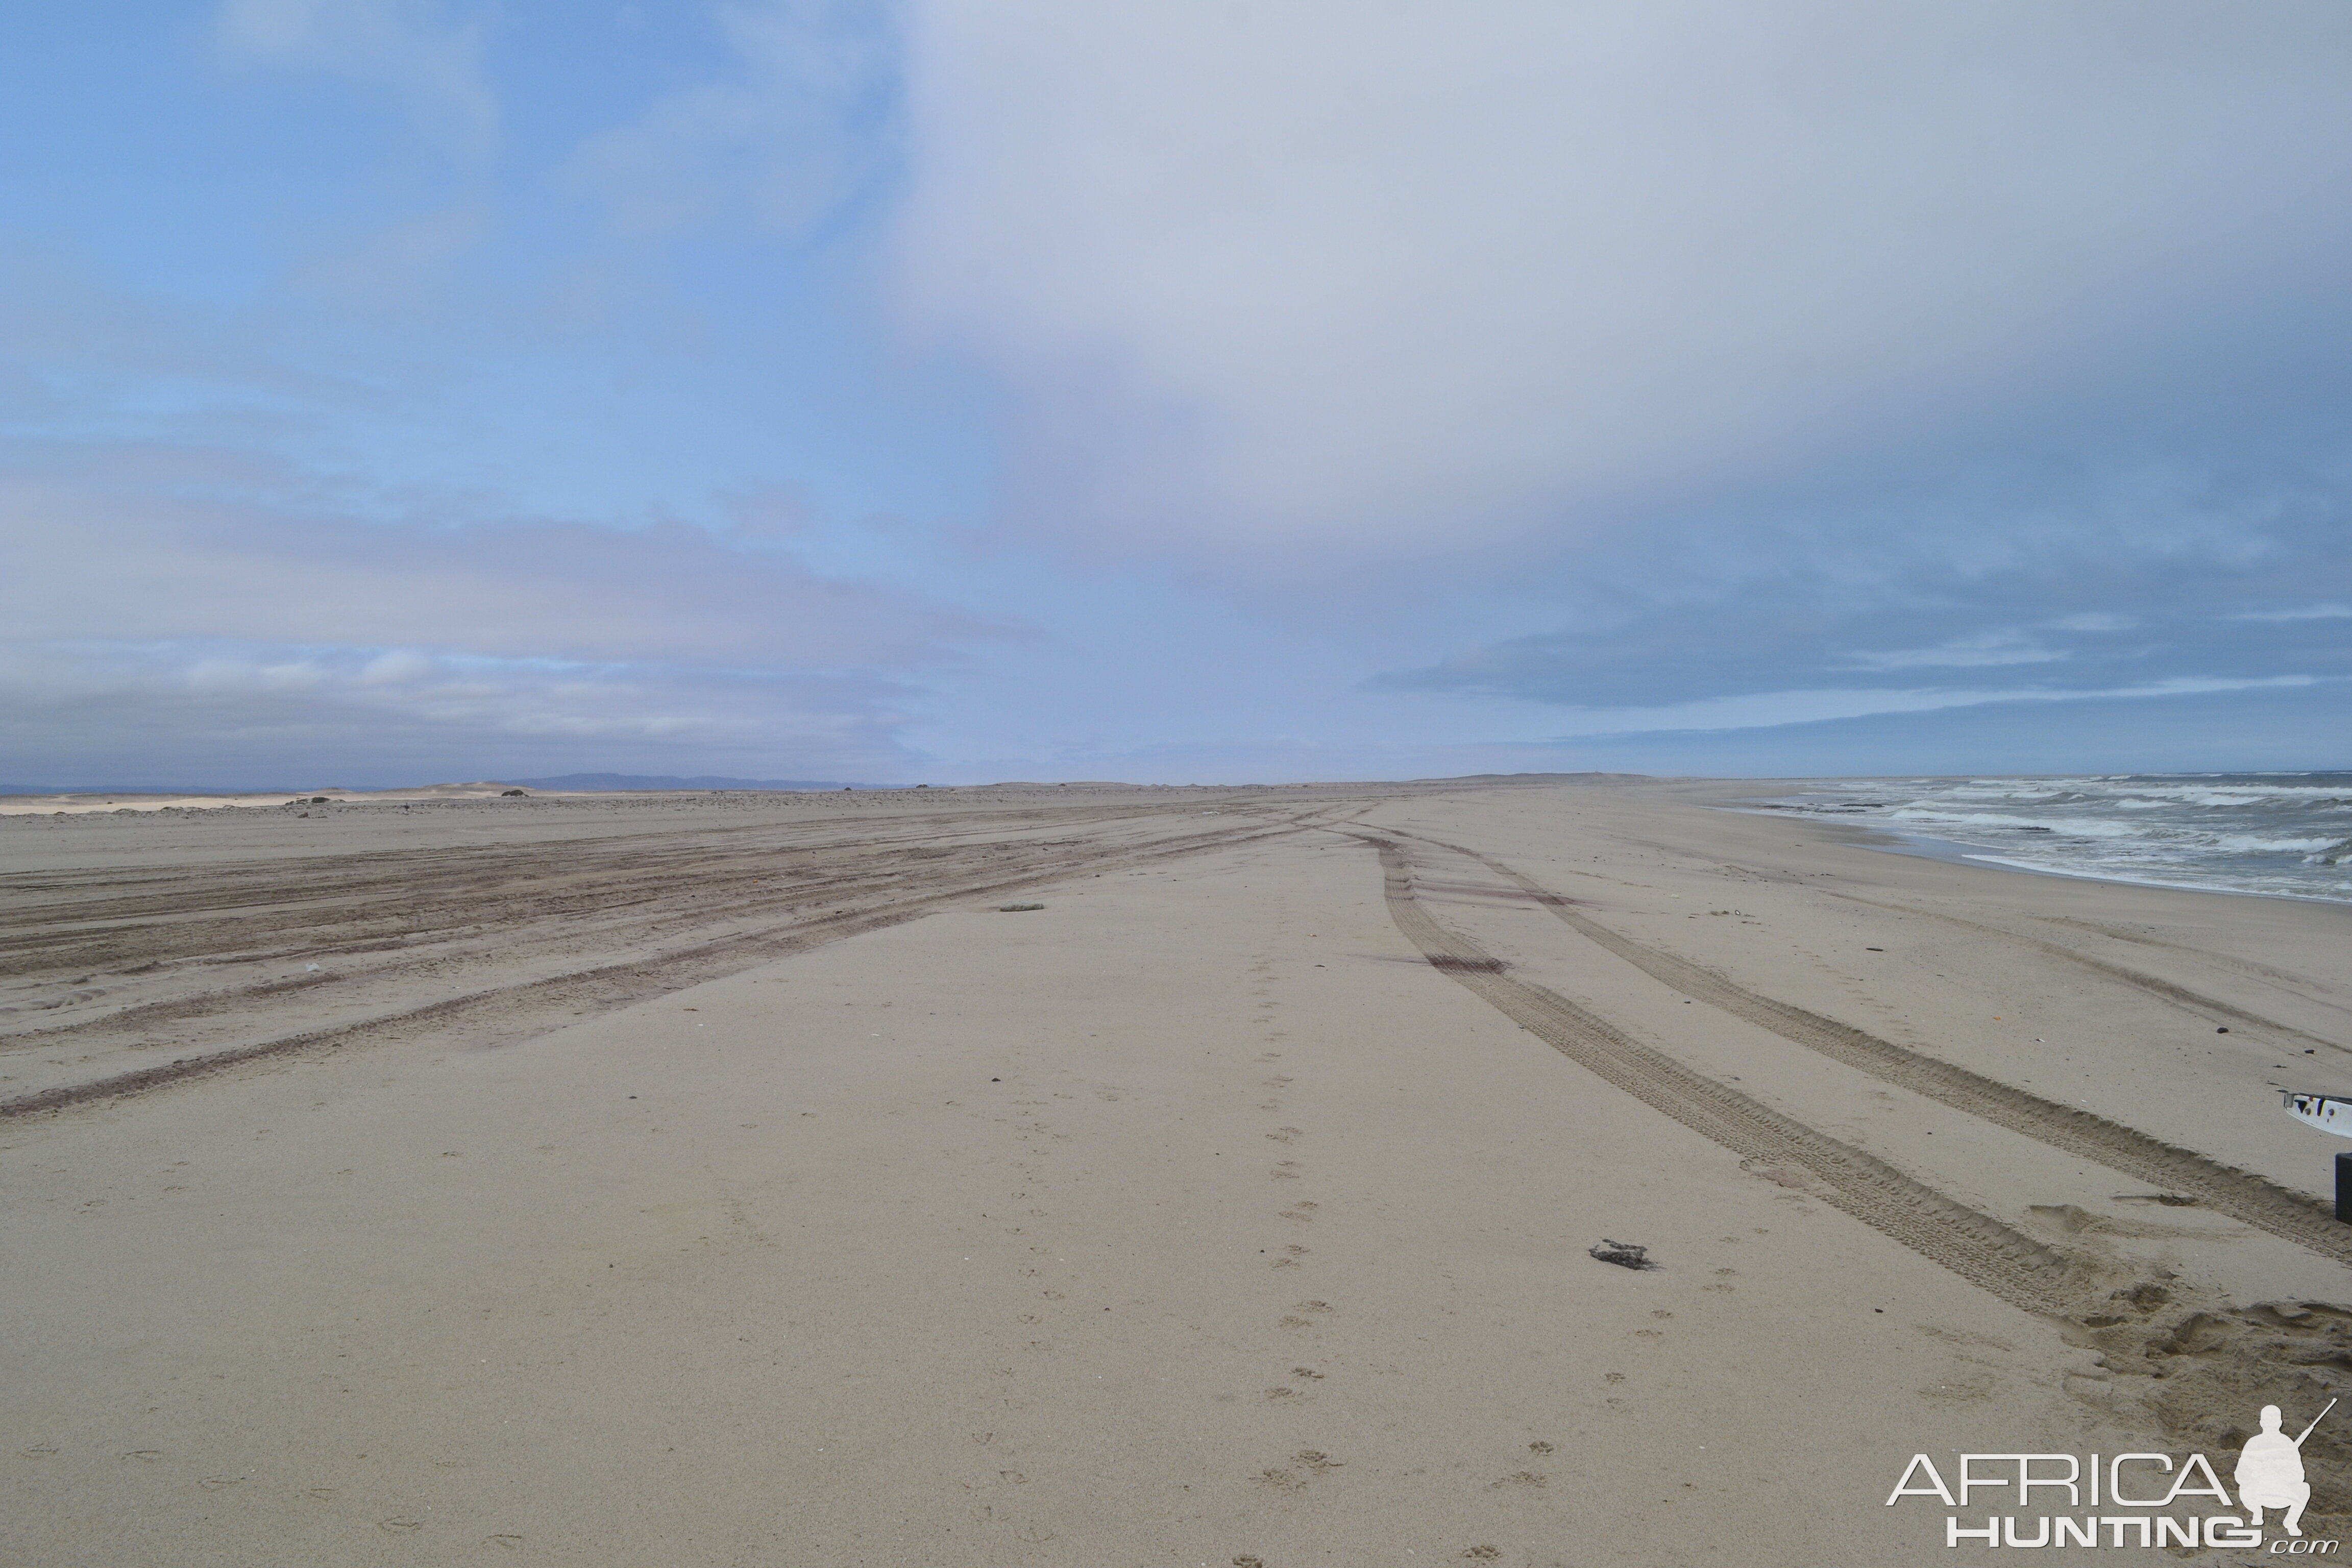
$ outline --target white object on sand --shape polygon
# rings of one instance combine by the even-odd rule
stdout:
[[[2341,1136],[2352,1138],[2352,1100],[2320,1094],[2282,1090],[2284,1103],[2291,1115],[2308,1125]]]

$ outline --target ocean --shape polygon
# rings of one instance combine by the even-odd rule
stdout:
[[[1978,862],[2040,872],[2152,885],[2352,902],[2352,772],[2285,773],[2117,774],[2069,777],[1909,778],[1822,781],[1790,795],[1753,801],[1747,808],[1863,824],[1916,840],[1921,847]]]

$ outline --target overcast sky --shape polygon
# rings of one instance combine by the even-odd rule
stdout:
[[[2326,3],[1286,3],[693,4],[691,0],[161,0],[0,7],[0,782],[23,784],[382,784],[599,771],[901,783],[1024,778],[1230,782],[1589,768],[1752,774],[2352,767],[2352,6]]]

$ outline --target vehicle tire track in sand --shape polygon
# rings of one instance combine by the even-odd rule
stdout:
[[[2119,1123],[1916,1052],[1808,1010],[1754,993],[1696,963],[1631,941],[1570,908],[1570,901],[1503,863],[1468,848],[1431,839],[1424,841],[1465,856],[1508,879],[1581,935],[1667,986],[1862,1072],[2058,1149],[2147,1182],[2338,1262],[2352,1263],[2352,1232],[2319,1200]]]
[[[990,858],[1079,844],[1097,855],[1121,847],[1116,840],[996,843],[958,850],[936,835],[928,840],[862,840],[848,865],[819,863],[818,857],[843,853],[836,843],[759,851],[677,838],[633,847],[586,871],[572,863],[559,879],[572,884],[551,891],[534,861],[562,861],[571,845],[539,846],[504,854],[500,863],[454,883],[433,869],[446,854],[367,857],[370,878],[324,878],[310,867],[310,880],[344,881],[335,894],[288,897],[290,878],[279,868],[273,884],[238,889],[226,904],[134,903],[111,936],[151,943],[130,953],[151,970],[163,963],[252,967],[269,962],[392,958],[359,972],[368,983],[511,966],[528,951],[567,952],[589,942],[608,952],[644,948],[735,921],[801,915],[814,906],[838,914],[843,901],[868,904],[907,887],[932,892],[945,880],[998,868]],[[0,1036],[0,1051],[54,1047],[67,1041],[242,1017],[293,994],[344,977],[339,974],[270,979],[169,997],[49,1026],[12,1026]],[[43,938],[107,928],[115,917],[93,918],[86,906],[21,936],[0,915],[0,975],[22,967]],[[432,931],[433,943],[418,951],[383,931],[419,922],[386,918],[380,909],[395,895],[431,909],[425,926],[453,911],[464,917],[456,932]],[[307,941],[255,948],[249,931],[256,909],[270,911],[272,932],[294,925]],[[81,954],[75,966],[130,974],[122,957]]]
[[[2338,1052],[2352,1051],[2343,1044],[2260,1015],[2164,979],[2052,941],[1990,922],[1969,920],[1921,904],[1889,902],[1822,887],[1800,875],[1726,865],[1724,868],[1747,878],[1787,887],[1800,887],[1831,897],[1894,913],[1944,921],[2033,951],[2044,956],[2076,964],[2209,1019],[2226,1019],[2242,1026],[2269,1030]],[[1670,856],[1690,856],[1691,850],[1658,840],[1631,840]],[[2263,967],[2210,953],[2197,953],[2198,958],[2228,967],[2259,971]],[[2147,940],[2123,933],[2103,932],[2115,940],[2141,942]],[[2323,1000],[2322,1005],[2338,1008],[2342,1005]],[[2272,970],[2272,976],[2294,981]]]
[[[486,964],[511,971],[518,959],[642,950],[748,920],[761,923],[906,888],[921,889],[1046,849],[1134,845],[1139,827],[1167,839],[1167,810],[1095,806],[1076,812],[939,816],[887,825],[760,822],[631,834],[544,835],[525,843],[446,845],[251,861],[0,876],[0,1048],[71,1039],[246,1016],[308,981],[277,976],[256,984],[243,976],[273,963],[359,960],[373,981],[407,973],[430,978]],[[79,996],[77,973],[136,980],[147,999],[85,1014],[58,1012],[61,1003],[96,1001],[118,984]],[[1024,837],[1035,828],[1082,835],[1072,841]]]
[[[1897,913],[1937,920],[2028,947],[2045,955],[2074,963],[2207,1018],[2221,1018],[2243,1027],[2264,1029],[2341,1052],[2347,1048],[2339,1043],[2252,1012],[2227,1002],[2058,942],[1980,921],[1969,921],[1932,909],[1888,903],[1822,888],[1829,896]],[[2143,940],[2126,936],[2119,940]]]
[[[901,924],[968,900],[998,896],[1068,878],[1081,869],[1154,863],[1293,835],[1323,823],[1334,811],[1325,807],[1270,826],[1262,821],[1158,846],[1126,845],[1026,864],[1010,877],[967,880],[876,908],[832,913],[774,929],[736,933],[649,960],[625,962],[476,992],[346,1025],[292,1034],[81,1082],[64,1084],[0,1101],[0,1121],[58,1111],[78,1105],[138,1094],[283,1055],[407,1040],[421,1033],[521,1014],[514,1037],[527,1037],[572,1022],[586,1012],[611,1010],[855,935]]]
[[[2096,1287],[2076,1260],[1949,1198],[1863,1151],[1836,1140],[1685,1066],[1543,987],[1507,977],[1500,962],[1430,916],[1414,896],[1411,868],[1401,847],[1392,840],[1357,834],[1380,850],[1387,904],[1397,927],[1435,967],[1577,1063],[1621,1089],[1750,1162],[1806,1173],[1814,1195],[2013,1305],[2042,1315],[2064,1316]]]

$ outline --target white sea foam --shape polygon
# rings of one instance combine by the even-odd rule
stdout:
[[[2352,901],[2352,773],[2247,775],[2130,775],[1826,781],[1765,805],[1794,814],[1872,823],[1895,833],[1941,841],[1976,860],[2035,871],[2173,887]]]

